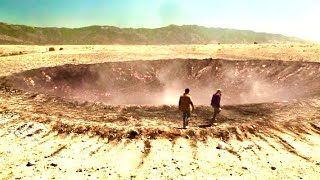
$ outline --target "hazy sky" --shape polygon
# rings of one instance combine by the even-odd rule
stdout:
[[[264,32],[279,33],[291,36],[295,36],[311,40],[320,41],[320,0],[0,0],[0,21],[4,22],[36,26],[63,27],[80,27],[92,25],[110,25],[122,27],[146,27],[151,28],[165,26],[171,24],[193,24],[211,27],[219,27],[241,29],[245,29]]]

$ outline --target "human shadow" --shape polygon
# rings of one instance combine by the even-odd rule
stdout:
[[[207,128],[213,126],[210,124],[203,124],[198,126],[200,128]]]

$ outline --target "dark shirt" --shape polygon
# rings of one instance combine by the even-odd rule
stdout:
[[[183,111],[184,112],[189,111],[189,112],[193,110],[194,107],[193,106],[192,98],[190,94],[182,94],[184,95],[180,96],[179,103],[179,110]]]
[[[217,93],[213,95],[212,98],[211,102],[211,106],[220,108],[220,105],[221,95]]]

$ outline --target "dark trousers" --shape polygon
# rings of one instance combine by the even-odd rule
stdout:
[[[211,125],[215,120],[216,122],[216,116],[220,113],[221,109],[218,107],[213,107],[214,110],[213,115],[211,122]]]
[[[184,129],[187,125],[188,126],[191,114],[190,111],[187,111],[183,112],[183,127]]]

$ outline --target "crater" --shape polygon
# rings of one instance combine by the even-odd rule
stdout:
[[[73,101],[83,101],[102,102],[106,104],[119,105],[123,104],[146,105],[176,105],[180,96],[184,91],[185,88],[190,88],[194,103],[200,105],[209,105],[212,95],[218,87],[223,90],[223,104],[225,105],[290,101],[296,99],[310,97],[320,94],[320,63],[283,61],[249,60],[239,60],[205,59],[201,60],[193,59],[173,59],[171,60],[136,61],[116,62],[109,62],[98,64],[93,64],[73,65],[69,64],[55,67],[47,67],[25,71],[17,74],[1,78],[0,83],[4,86],[20,90],[43,93],[61,97]]]

